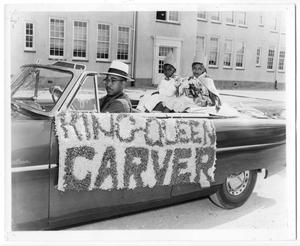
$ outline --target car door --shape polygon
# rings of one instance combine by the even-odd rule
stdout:
[[[11,160],[12,166],[11,170],[12,186],[11,197],[12,207],[12,230],[24,230],[41,229],[46,228],[48,220],[49,188],[49,170],[52,166],[49,160],[51,125],[51,120],[45,119],[22,119],[18,120],[13,118],[11,135],[12,143]]]
[[[62,192],[57,189],[58,181],[58,175],[59,165],[57,168],[50,170],[50,206],[49,213],[50,217],[49,222],[50,227],[54,227],[67,225],[90,221],[97,219],[106,218],[114,215],[118,215],[140,210],[151,201],[156,201],[165,200],[170,198],[171,186],[160,186],[152,188],[146,187],[139,187],[135,189],[90,190],[88,191],[66,191]],[[97,95],[97,77],[94,75],[87,75],[83,80],[81,85],[69,106],[69,111],[86,112],[97,112],[99,108]],[[58,140],[55,131],[52,132],[51,162],[58,164],[59,152]]]

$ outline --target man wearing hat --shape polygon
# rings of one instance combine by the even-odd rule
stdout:
[[[125,87],[126,81],[134,81],[128,75],[128,65],[118,60],[113,60],[107,72],[99,73],[107,76],[103,80],[106,89],[107,95],[100,99],[100,112],[119,113],[128,113],[132,111],[132,106],[129,98],[123,91]]]

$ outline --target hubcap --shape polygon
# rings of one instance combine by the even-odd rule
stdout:
[[[236,196],[240,195],[246,188],[249,181],[250,171],[248,170],[237,174],[233,174],[229,176],[226,180],[226,187],[228,191],[231,195]]]

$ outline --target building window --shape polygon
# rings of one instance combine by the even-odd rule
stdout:
[[[159,64],[158,73],[162,74],[164,72],[163,69],[164,61],[160,59],[159,60]]]
[[[81,58],[86,59],[87,57],[87,40],[88,26],[87,22],[81,21],[74,21],[73,32],[73,58]]]
[[[64,24],[64,20],[62,19],[57,19],[51,18],[50,21],[50,55],[51,57],[55,57],[62,58],[64,55],[64,33],[65,29]]]
[[[167,11],[157,11],[156,14],[156,19],[158,20],[162,20],[166,21],[167,19]]]
[[[224,59],[223,66],[226,67],[231,67],[232,65],[232,57],[233,41],[229,39],[226,39],[224,45]]]
[[[173,22],[178,23],[179,21],[179,12],[177,11],[157,11],[156,14],[156,19],[159,20],[169,22]]]
[[[102,24],[98,24],[98,29],[97,27],[98,32],[97,39],[97,59],[100,60],[109,60],[110,58],[110,25]]]
[[[224,12],[225,18],[225,20],[226,24],[233,25],[234,23],[234,12],[232,11],[230,12]]]
[[[176,11],[172,11],[168,12],[169,14],[169,19],[168,17],[169,21],[175,22],[178,22],[179,20],[179,13]]]
[[[239,26],[246,26],[246,12],[238,12],[237,17],[237,21]]]
[[[26,22],[25,25],[25,50],[34,50],[34,24],[29,22]]]
[[[273,47],[269,48],[268,53],[267,68],[269,70],[273,70],[273,66],[275,53],[275,49],[276,48]]]
[[[129,59],[129,27],[118,26],[118,41],[117,58],[119,60],[123,60],[128,61]]]
[[[284,65],[285,55],[285,51],[280,51],[279,55],[278,70],[279,71],[284,71]]]
[[[194,55],[198,56],[196,55],[200,55],[204,56],[205,54],[205,36],[197,36],[196,41],[196,54]]]
[[[221,21],[220,16],[220,12],[211,12],[211,21],[213,22],[220,23]]]
[[[262,48],[260,47],[258,47],[256,51],[256,66],[260,66],[261,64],[261,60]]]
[[[264,26],[264,20],[263,15],[264,14],[260,13],[258,19],[259,17],[258,22],[259,20],[259,26]]]
[[[207,12],[205,11],[199,11],[201,12],[197,12],[197,19],[200,20],[205,20],[206,22],[207,18]]]
[[[165,57],[171,52],[173,52],[173,48],[172,47],[160,46],[159,49],[159,55],[158,60],[159,58],[158,67],[159,65],[158,69],[158,73],[163,73],[163,69],[164,61]]]
[[[244,59],[245,49],[244,42],[238,42],[237,46],[236,55],[236,65],[235,63],[236,68],[244,68]]]
[[[219,47],[219,38],[215,37],[211,37],[210,40],[210,45],[209,62],[209,66],[218,66]]]

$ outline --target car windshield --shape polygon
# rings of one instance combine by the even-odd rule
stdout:
[[[35,66],[25,66],[15,80],[11,83],[11,92],[12,102],[16,102],[25,105],[29,106],[35,109],[47,112],[51,111],[62,94],[65,88],[71,80],[73,75],[71,72],[47,68]]]

